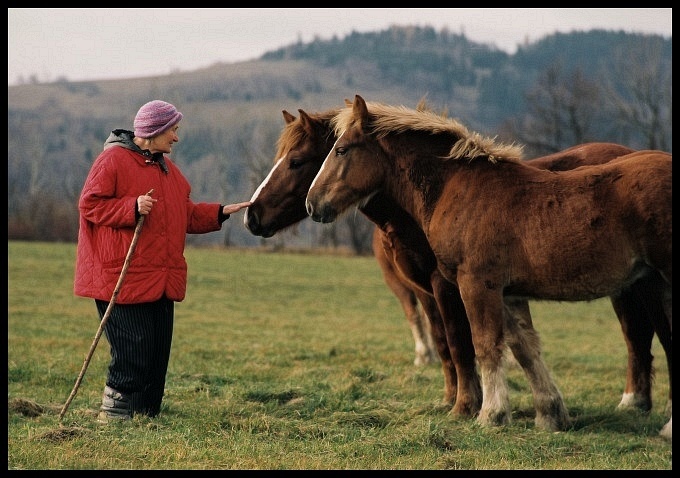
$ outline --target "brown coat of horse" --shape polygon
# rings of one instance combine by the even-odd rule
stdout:
[[[516,300],[588,300],[608,296],[624,305],[634,301],[636,292],[647,294],[643,302],[653,304],[652,312],[663,317],[653,319],[659,334],[672,331],[672,155],[657,151],[636,152],[603,165],[589,166],[559,173],[540,170],[518,161],[519,150],[469,132],[457,122],[424,112],[372,103],[370,109],[360,96],[336,117],[336,141],[307,195],[307,210],[315,221],[330,222],[351,205],[365,205],[382,196],[407,211],[423,232],[436,258],[438,271],[451,283],[457,284],[470,322],[474,347],[482,374],[483,400],[478,419],[481,424],[503,425],[511,419],[507,385],[501,358],[506,342],[527,374],[534,397],[537,426],[550,430],[566,429],[570,424],[565,405],[542,360],[537,333],[527,329],[509,313],[508,304]],[[646,328],[639,319],[631,324],[621,322],[627,339],[634,327]],[[668,438],[672,438],[672,418],[661,432]]]

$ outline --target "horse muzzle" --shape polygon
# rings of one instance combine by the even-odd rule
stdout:
[[[337,217],[337,212],[330,203],[326,203],[320,207],[315,208],[313,204],[307,201],[306,206],[308,215],[316,222],[323,223],[330,223],[335,221]]]

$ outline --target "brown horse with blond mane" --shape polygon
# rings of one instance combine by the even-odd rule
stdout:
[[[423,232],[436,259],[437,269],[447,281],[457,285],[468,317],[482,380],[483,400],[477,420],[484,425],[500,425],[510,422],[511,411],[502,355],[507,343],[525,372],[533,392],[537,428],[562,431],[571,425],[562,397],[542,360],[538,335],[515,320],[508,309],[508,303],[515,300],[585,301],[607,296],[614,300],[624,296],[622,303],[634,302],[642,293],[642,303],[651,305],[652,321],[660,336],[672,331],[672,155],[659,151],[638,151],[603,164],[556,173],[532,167],[519,159],[522,150],[472,133],[459,122],[429,112],[367,102],[357,95],[351,107],[345,108],[333,120],[337,139],[309,190],[306,203],[308,214],[317,222],[332,222],[352,205],[366,205],[381,195],[410,215]],[[672,417],[660,433],[672,440]],[[646,328],[639,323],[621,324],[625,326]]]

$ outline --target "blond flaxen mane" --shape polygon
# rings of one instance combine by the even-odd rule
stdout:
[[[479,157],[488,157],[489,161],[495,162],[499,160],[508,161],[521,160],[523,147],[515,144],[506,144],[497,142],[495,138],[485,137],[475,132],[470,131],[458,121],[443,114],[438,114],[420,104],[417,110],[402,106],[395,106],[372,102],[366,102],[371,117],[370,126],[371,132],[379,138],[392,134],[397,134],[412,131],[420,131],[432,134],[447,134],[457,138],[448,155],[445,159],[471,159]],[[353,124],[353,107],[349,106],[339,111],[332,121],[336,137],[340,137]]]

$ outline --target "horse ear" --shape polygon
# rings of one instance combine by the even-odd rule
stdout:
[[[356,94],[355,99],[353,106],[353,111],[354,119],[361,122],[363,128],[363,125],[368,123],[368,111],[366,103],[362,97]]]
[[[304,129],[307,133],[311,135],[314,132],[313,127],[313,122],[309,115],[303,110],[302,109],[298,109],[298,111],[300,115],[300,121]]]
[[[295,116],[294,116],[285,110],[283,110],[282,113],[283,113],[284,121],[288,124],[292,122],[296,119]]]

